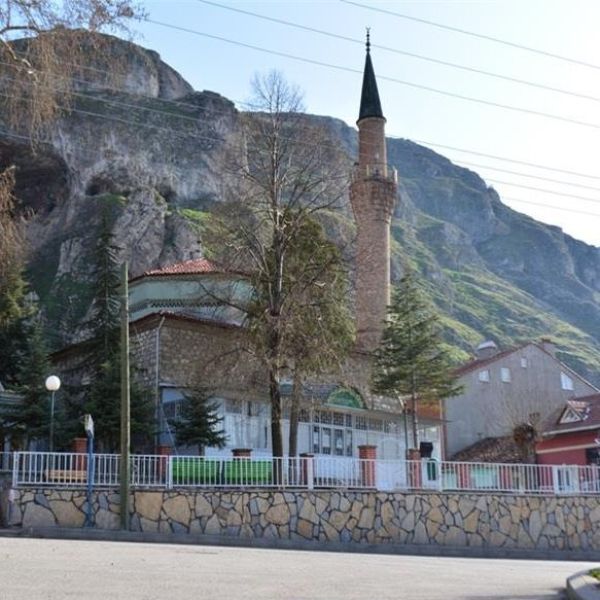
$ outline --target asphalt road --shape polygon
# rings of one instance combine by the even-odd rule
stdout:
[[[561,599],[566,576],[590,566],[586,563],[487,559],[473,559],[320,552],[138,543],[0,538],[0,600],[61,600],[75,598],[79,600],[196,600],[265,599],[374,600],[504,600]]]

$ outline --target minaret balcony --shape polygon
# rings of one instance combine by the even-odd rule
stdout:
[[[389,181],[397,185],[398,180],[398,176],[396,168],[388,164],[382,163],[374,163],[363,165],[356,163],[352,171],[351,178],[352,182],[370,179],[373,180],[380,180]]]

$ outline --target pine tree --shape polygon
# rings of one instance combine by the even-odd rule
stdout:
[[[22,402],[17,407],[11,427],[24,438],[26,447],[28,442],[39,439],[47,439],[49,435],[50,413],[50,394],[45,387],[45,381],[51,371],[48,356],[48,352],[41,324],[37,319],[27,325],[24,330],[26,350],[24,355],[19,359],[18,382],[17,390],[22,394]],[[59,412],[55,410],[55,419]]]
[[[215,447],[220,448],[224,447],[227,439],[223,429],[217,428],[224,418],[217,415],[218,406],[215,402],[211,402],[206,391],[201,389],[196,389],[184,394],[180,414],[173,424],[175,429],[177,444],[191,446],[197,444],[202,455],[205,447]]]
[[[418,447],[418,425],[417,404],[436,402],[443,398],[460,393],[460,386],[456,384],[456,378],[452,372],[452,366],[441,336],[439,320],[431,303],[420,287],[414,275],[408,273],[401,281],[399,286],[394,292],[392,303],[388,310],[388,314],[381,344],[376,353],[373,375],[373,391],[382,394],[402,400],[409,398],[414,449]]]
[[[78,408],[79,416],[88,413],[94,418],[96,439],[100,448],[106,451],[114,451],[118,450],[120,431],[120,317],[118,248],[114,244],[109,218],[109,213],[105,211],[102,218],[101,227],[94,255],[95,265],[93,280],[94,299],[90,318],[87,323],[90,334],[86,347],[85,367],[91,374],[91,384],[81,391],[83,399]],[[141,444],[146,443],[153,432],[154,412],[151,395],[133,381],[130,388],[131,409],[131,428],[132,440]]]

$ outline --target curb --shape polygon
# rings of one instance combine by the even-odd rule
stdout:
[[[16,537],[63,540],[78,540],[116,542],[147,543],[199,545],[221,547],[233,547],[309,551],[424,556],[467,558],[481,558],[600,562],[600,551],[594,550],[582,551],[530,550],[510,548],[440,546],[432,545],[370,544],[255,538],[245,538],[182,533],[164,533],[52,527],[0,529],[0,537]],[[600,594],[590,598],[600,600]]]
[[[586,570],[575,574],[568,578],[566,584],[566,592],[568,600],[600,600],[600,585],[597,579],[588,575],[588,570]]]

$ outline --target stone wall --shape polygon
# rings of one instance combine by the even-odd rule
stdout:
[[[534,497],[507,495],[378,493],[374,492],[244,491],[172,491],[137,491],[132,493],[132,528],[137,531],[221,535],[237,537],[368,543],[432,544],[446,546],[481,546],[547,550],[600,550],[600,499],[596,497]],[[80,527],[84,524],[86,503],[84,490],[17,490],[16,499],[11,508],[11,525],[27,527],[51,526]],[[111,491],[94,492],[93,509],[96,527],[106,529],[119,528],[119,495]]]

